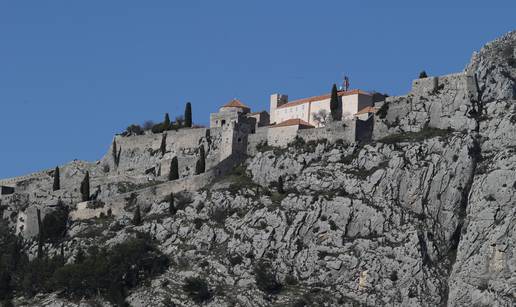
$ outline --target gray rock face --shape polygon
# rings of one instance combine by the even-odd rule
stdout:
[[[461,133],[451,133],[446,137],[429,139],[419,143],[402,143],[391,145],[377,143],[353,148],[341,148],[341,161],[332,162],[339,149],[324,149],[318,160],[304,164],[299,172],[292,174],[300,160],[308,161],[313,153],[294,150],[274,160],[266,154],[253,158],[248,167],[257,182],[269,177],[271,181],[280,176],[286,177],[286,186],[292,190],[291,195],[283,201],[281,207],[299,206],[298,202],[306,203],[308,198],[314,204],[305,217],[296,219],[304,222],[304,228],[311,228],[313,238],[307,242],[309,249],[327,252],[331,255],[303,263],[297,270],[311,272],[304,277],[330,285],[337,282],[341,294],[360,302],[376,305],[388,304],[413,306],[426,304],[439,305],[446,301],[447,280],[457,245],[456,231],[460,231],[462,206],[466,202],[467,194],[473,175],[474,157],[470,156],[475,146],[472,138]],[[338,266],[339,278],[333,280],[326,274]],[[324,268],[319,269],[317,264],[322,262]],[[295,228],[304,229],[299,224]]]
[[[206,306],[302,306],[515,306],[516,301],[516,32],[512,32],[486,46],[474,56],[463,73],[415,80],[412,91],[407,96],[391,97],[385,101],[375,119],[374,142],[350,145],[320,141],[257,153],[231,174],[200,190],[175,194],[176,214],[170,214],[162,194],[142,206],[143,225],[131,226],[132,207],[126,205],[126,213],[106,218],[75,221],[69,230],[70,239],[66,244],[66,258],[72,260],[79,245],[85,250],[91,245],[112,246],[134,236],[136,232],[149,233],[161,251],[170,257],[172,264],[164,274],[133,290],[127,300],[133,306],[195,306],[194,302],[182,289],[186,277],[199,276],[207,281],[214,295]],[[144,185],[144,178],[124,172],[100,180],[101,164],[65,169],[64,174],[89,170],[103,188],[101,198],[106,199],[118,194],[120,181]],[[22,203],[45,208],[45,203],[37,201],[51,183],[50,177],[42,176],[26,198],[13,197],[1,199],[9,204],[3,215],[9,218],[21,206],[20,212],[33,212]],[[284,286],[278,294],[266,294],[257,280],[257,268],[268,271],[274,280]],[[44,295],[28,301],[18,300],[19,305],[77,306],[78,304]],[[138,155],[146,150],[136,148],[126,153],[131,164],[155,165],[156,161]],[[77,191],[65,188],[63,192],[77,198]],[[50,254],[60,253],[55,247],[46,246]],[[279,193],[280,180],[286,193]],[[156,138],[153,148],[158,147],[160,139]],[[33,255],[37,247],[34,242],[31,249]]]

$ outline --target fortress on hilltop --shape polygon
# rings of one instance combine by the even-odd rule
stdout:
[[[72,206],[71,219],[86,219],[110,214],[114,215],[125,214],[128,201],[144,204],[154,199],[182,191],[199,189],[209,184],[215,179],[226,174],[247,157],[275,147],[287,148],[293,142],[340,142],[349,144],[374,140],[385,137],[388,131],[404,125],[409,114],[408,105],[397,102],[420,97],[452,93],[466,97],[473,87],[470,76],[460,73],[447,76],[414,80],[412,90],[407,96],[389,97],[357,89],[353,90],[334,89],[330,93],[289,101],[286,94],[271,94],[269,104],[269,111],[252,112],[251,108],[236,98],[221,106],[217,112],[210,115],[210,128],[182,127],[178,129],[169,127],[158,132],[147,131],[139,134],[120,134],[115,136],[105,156],[93,163],[77,161],[60,166],[61,190],[52,191],[54,170],[46,170],[24,176],[0,180],[0,199],[2,203],[31,204],[26,210],[19,212],[15,221],[17,231],[28,238],[38,234],[37,217],[51,211],[59,199]],[[441,128],[451,126],[455,129],[467,127],[470,123],[463,120],[453,120],[449,122],[435,109],[431,109],[430,127]],[[87,172],[90,178],[91,194],[85,202],[79,187]],[[4,217],[12,214],[7,210],[3,212]],[[387,119],[384,113],[389,109]],[[385,123],[396,122],[394,126]]]
[[[374,104],[374,95],[364,90],[338,90],[335,94],[337,102],[336,108],[332,111],[331,103],[332,93],[309,97],[288,102],[288,95],[274,93],[270,97],[270,111],[252,112],[246,104],[236,98],[221,107],[217,113],[212,113],[210,117],[210,128],[217,128],[233,124],[239,124],[247,127],[250,132],[247,136],[247,154],[255,154],[256,146],[266,144],[270,146],[285,147],[299,136],[307,141],[320,139],[335,140],[339,139],[348,143],[359,141],[365,141],[370,138],[373,126],[372,116],[376,111]],[[334,119],[333,114],[337,114]]]

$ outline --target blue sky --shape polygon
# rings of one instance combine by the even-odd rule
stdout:
[[[94,161],[101,158],[111,142],[112,136],[130,124],[151,120],[160,121],[166,111],[173,117],[183,113],[185,101],[192,101],[195,123],[207,124],[210,112],[216,111],[217,107],[236,96],[256,110],[268,109],[269,95],[274,92],[286,93],[292,99],[329,92],[332,83],[339,82],[345,73],[350,77],[351,87],[384,92],[394,95],[407,93],[413,80],[424,68],[431,76],[461,71],[470,59],[472,52],[491,40],[516,28],[516,0],[467,1],[359,1],[241,1],[159,0],[145,1],[119,0],[57,1],[0,0],[0,178],[25,174],[78,159]]]

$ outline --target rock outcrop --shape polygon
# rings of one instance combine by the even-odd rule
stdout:
[[[188,277],[202,277],[211,292],[206,306],[484,306],[515,306],[516,299],[516,32],[511,32],[487,45],[474,55],[464,72],[442,77],[431,77],[414,81],[412,90],[407,96],[391,97],[382,103],[376,116],[372,142],[351,145],[323,140],[310,142],[296,141],[286,149],[274,148],[250,156],[230,173],[219,177],[204,188],[175,193],[173,206],[162,187],[130,190],[137,195],[141,192],[145,201],[137,203],[130,197],[120,206],[120,191],[115,188],[124,172],[99,182],[108,187],[99,196],[106,208],[117,202],[117,214],[90,219],[78,219],[71,223],[63,250],[69,262],[75,258],[79,247],[84,251],[90,246],[113,246],[140,233],[148,233],[160,251],[172,260],[166,272],[128,293],[127,302],[134,306],[196,306],[195,300],[182,288]],[[41,294],[34,298],[18,298],[13,301],[20,305],[77,306],[70,301],[56,296]],[[2,200],[4,216],[15,215],[38,197],[22,201],[11,196]],[[137,205],[141,208],[143,222],[136,226],[130,221]],[[100,179],[102,168],[100,164],[83,166]],[[130,152],[131,166],[139,163],[138,151],[150,151],[139,148]],[[35,257],[38,247],[36,242],[28,240],[28,252]],[[52,255],[59,255],[59,247],[48,244],[44,248]],[[141,178],[133,174],[124,180],[136,185]],[[52,184],[49,176],[37,191],[43,191]],[[159,146],[160,138],[155,137],[153,148]],[[149,167],[159,162],[146,159]],[[72,188],[69,197],[79,197]],[[82,171],[71,167],[63,172]]]

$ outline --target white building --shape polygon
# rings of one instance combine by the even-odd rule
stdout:
[[[275,94],[271,95],[270,106],[270,123],[281,123],[290,119],[300,119],[314,126],[320,126],[324,124],[317,120],[318,115],[326,113],[329,117],[331,113],[330,108],[331,93],[322,95],[310,97],[288,102],[288,96],[279,94]],[[365,108],[373,105],[373,95],[367,92],[360,90],[356,90],[344,91],[338,91],[339,103],[339,111],[342,115],[342,120],[351,119],[361,110]]]

